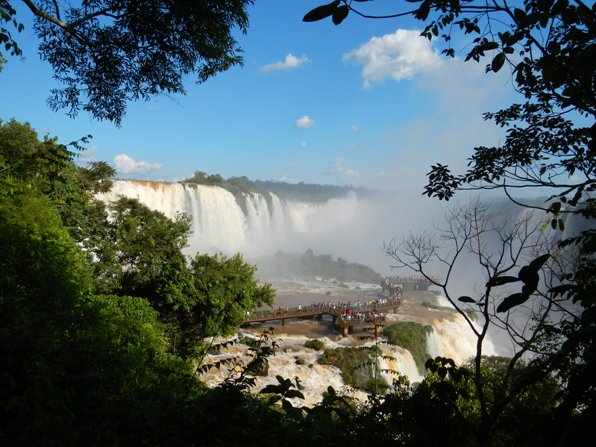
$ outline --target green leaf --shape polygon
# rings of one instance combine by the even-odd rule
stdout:
[[[504,53],[498,53],[493,59],[491,65],[491,70],[494,72],[498,72],[502,67],[506,59]]]
[[[472,298],[468,296],[462,296],[458,298],[458,302],[459,301],[467,303],[475,303],[476,301]]]
[[[529,299],[529,294],[523,293],[515,293],[505,298],[497,308],[497,312],[500,313],[505,312],[513,307],[517,306],[523,303]]]
[[[303,22],[312,22],[319,21],[333,15],[333,14],[340,2],[341,1],[337,0],[333,2],[325,5],[323,5],[313,9],[306,14],[303,18]]]
[[[553,213],[554,214],[558,214],[560,210],[562,205],[561,202],[554,202],[549,206],[548,211]]]
[[[559,295],[563,295],[573,290],[573,286],[568,284],[564,285],[555,286],[548,291],[553,294],[555,297]]]

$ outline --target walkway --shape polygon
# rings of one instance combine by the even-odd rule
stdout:
[[[354,304],[350,303],[324,304],[315,304],[303,307],[296,307],[290,308],[282,307],[265,311],[259,311],[255,312],[245,319],[243,323],[255,323],[280,320],[283,326],[286,320],[291,319],[317,318],[322,319],[323,315],[328,315],[332,316],[333,322],[336,326],[343,328],[344,336],[353,330],[354,327],[367,327],[375,325],[377,332],[385,319],[378,315],[384,312],[396,313],[401,303],[401,296],[396,299],[384,299],[366,303]],[[363,320],[356,318],[357,313],[366,315]]]

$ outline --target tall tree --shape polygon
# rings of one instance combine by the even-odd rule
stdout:
[[[476,338],[476,350],[473,363],[473,380],[479,405],[480,421],[477,434],[481,445],[490,439],[491,431],[501,416],[519,396],[560,368],[560,353],[551,347],[561,342],[560,334],[554,328],[560,328],[576,320],[580,313],[579,307],[552,291],[552,287],[559,284],[574,254],[555,249],[557,242],[540,231],[541,223],[533,213],[523,213],[517,218],[502,212],[491,210],[487,205],[475,200],[467,204],[452,207],[446,216],[445,224],[433,233],[420,233],[386,245],[385,252],[397,261],[397,266],[413,270],[441,289],[442,293],[461,315]],[[512,348],[511,358],[500,369],[502,374],[492,379],[499,382],[497,392],[487,389],[483,374],[484,362],[484,343],[491,329],[505,331],[510,337]],[[463,270],[476,272],[465,279],[476,292],[473,296],[454,296],[454,281]],[[517,367],[523,359],[529,359],[521,375]],[[476,271],[469,267],[473,261],[480,268]],[[442,272],[440,279],[431,273]]]
[[[88,111],[95,119],[112,121],[119,125],[125,113],[127,103],[132,100],[147,99],[158,94],[184,93],[183,79],[189,74],[196,73],[198,82],[203,82],[216,74],[242,62],[238,45],[232,34],[235,27],[246,33],[248,22],[247,7],[253,0],[161,0],[146,2],[135,0],[108,0],[75,2],[48,0],[22,0],[25,6],[35,17],[34,30],[40,42],[39,51],[42,58],[51,64],[55,77],[64,87],[52,90],[49,103],[53,110],[65,109],[72,117],[81,110]],[[1,0],[0,5],[0,41],[10,53],[17,55],[21,53],[15,38],[8,27],[22,30],[13,1]]]

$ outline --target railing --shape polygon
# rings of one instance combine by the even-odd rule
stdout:
[[[362,303],[343,302],[332,304],[325,303],[313,304],[302,307],[279,307],[276,309],[255,311],[244,320],[245,323],[262,322],[276,320],[283,320],[295,318],[300,318],[320,316],[327,314],[333,316],[334,320],[343,315],[350,309],[353,313],[378,312],[398,308],[401,303],[401,299],[383,299]]]

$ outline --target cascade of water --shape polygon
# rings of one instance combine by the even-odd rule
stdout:
[[[191,216],[191,234],[189,238],[189,247],[186,251],[191,255],[198,251],[211,253],[222,252],[229,254],[240,252],[257,255],[264,250],[280,249],[274,245],[283,242],[288,232],[293,230],[292,216],[287,203],[271,193],[271,206],[262,194],[252,193],[245,195],[246,216],[232,194],[223,188],[201,185],[136,181],[115,181],[110,193],[100,195],[101,200],[114,201],[121,197],[135,198],[150,208],[161,212],[173,220],[179,212]]]
[[[382,376],[390,385],[396,377],[395,372],[408,377],[410,383],[420,382],[423,378],[418,369],[411,353],[402,347],[390,345],[382,345],[381,348],[382,354],[379,358],[379,364]]]
[[[431,357],[441,356],[445,357],[452,358],[458,366],[464,363],[476,354],[476,347],[477,339],[462,316],[458,314],[454,314],[450,319],[437,319],[432,322],[433,332],[428,336],[427,343],[427,350]],[[483,355],[492,356],[498,354],[491,340],[487,337],[484,341],[483,346]]]

